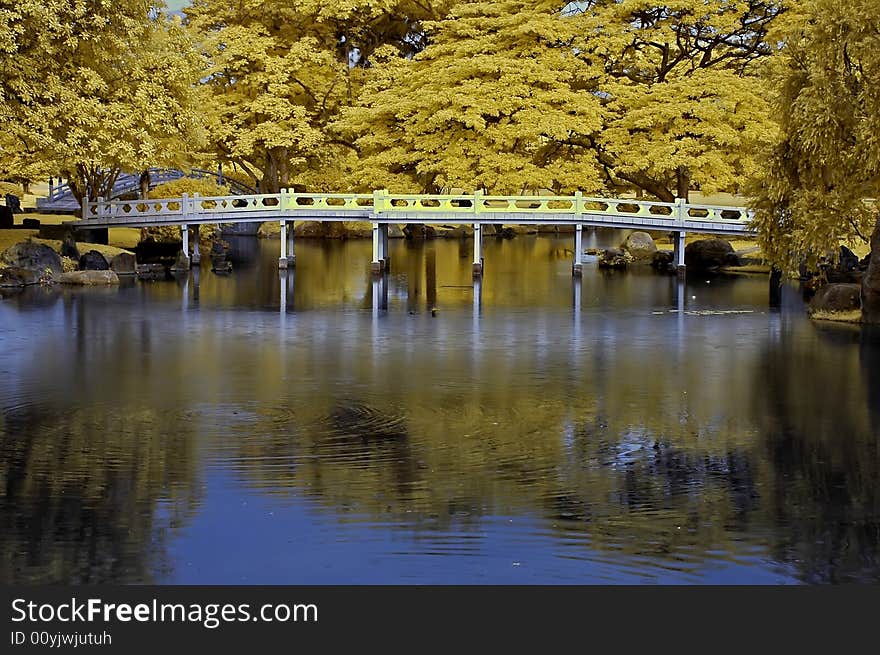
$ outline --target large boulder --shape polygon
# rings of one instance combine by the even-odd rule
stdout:
[[[610,249],[606,249],[599,254],[598,259],[598,265],[600,268],[619,269],[625,269],[632,260],[632,256],[627,253],[620,250]]]
[[[26,269],[15,267],[9,267],[7,268],[0,268],[0,288],[21,287],[39,283],[39,276],[33,271]]]
[[[118,275],[134,275],[136,272],[136,260],[135,255],[128,253],[119,253],[112,258],[110,265],[110,269],[114,271]]]
[[[651,260],[651,266],[657,270],[663,272],[667,272],[673,269],[674,259],[674,252],[663,250],[656,250],[653,254]]]
[[[109,270],[110,267],[106,259],[103,254],[96,250],[90,250],[82,255],[79,260],[79,270],[85,270],[104,271]]]
[[[861,289],[859,284],[828,284],[818,289],[810,303],[810,312],[820,311],[831,312],[844,312],[858,310],[861,306],[860,293]]]
[[[108,270],[82,270],[65,273],[60,277],[59,282],[63,284],[90,286],[119,284],[119,279],[115,272]]]
[[[739,259],[730,243],[722,239],[713,238],[694,241],[685,247],[685,263],[688,268],[699,270],[708,270],[715,269],[725,266],[736,266],[740,265]]]
[[[62,275],[63,269],[60,255],[47,245],[28,242],[21,242],[10,247],[0,256],[0,260],[8,266],[22,268],[33,271],[39,276],[56,277]]]
[[[630,234],[622,244],[621,249],[630,254],[634,261],[638,261],[651,262],[658,249],[653,239],[647,232],[637,231]]]

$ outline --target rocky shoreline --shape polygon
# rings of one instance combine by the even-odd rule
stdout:
[[[29,238],[13,245],[0,254],[0,289],[13,289],[42,284],[61,284],[87,286],[120,284],[120,278],[163,279],[182,265],[176,260],[181,246],[178,228],[159,227],[142,229],[141,239],[133,252],[119,248],[75,242],[71,231],[58,241]],[[818,272],[801,271],[809,315],[816,320],[856,323],[860,321],[861,297],[861,280],[869,262],[869,255],[861,260],[843,245],[834,265],[821,266]],[[739,250],[724,238],[693,238],[685,245],[685,265],[688,273],[731,274],[771,274],[771,268],[762,258],[757,246],[749,242],[738,242]],[[672,245],[643,231],[629,233],[617,248],[585,249],[586,258],[595,257],[598,268],[610,271],[622,271],[634,266],[648,266],[662,274],[675,273]],[[295,224],[294,237],[311,239],[367,239],[372,237],[372,225],[364,222],[325,223],[306,221]],[[430,225],[422,226],[390,225],[389,239],[466,239],[473,236],[472,226]],[[504,239],[526,234],[570,234],[574,226],[487,226],[493,229],[485,235]],[[228,244],[222,239],[220,228],[203,226],[199,237],[202,251],[207,257],[224,259],[223,274],[230,272],[225,256]],[[257,237],[280,239],[280,226],[273,221],[260,225]],[[80,247],[90,249],[80,253]]]

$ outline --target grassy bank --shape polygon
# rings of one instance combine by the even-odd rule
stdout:
[[[77,246],[81,254],[90,250],[96,250],[109,259],[122,252],[129,252],[135,248],[140,238],[140,230],[133,228],[110,228],[109,233],[109,245],[95,244],[84,242],[78,242]],[[20,242],[30,240],[36,243],[44,244],[59,252],[61,247],[61,240],[42,239],[38,238],[39,231],[35,229],[22,229],[6,229],[0,230],[0,253]],[[71,216],[63,214],[49,214],[29,213],[15,215],[16,223],[20,225],[23,218],[35,218],[45,225],[58,225],[75,219]]]

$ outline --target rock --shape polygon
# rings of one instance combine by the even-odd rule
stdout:
[[[10,267],[6,268],[0,268],[0,288],[21,287],[36,284],[40,281],[39,276],[33,271],[26,269],[15,267]]]
[[[103,254],[95,250],[90,250],[82,255],[79,260],[79,269],[84,270],[105,271],[110,269],[109,265]]]
[[[621,269],[625,269],[632,260],[632,258],[629,254],[619,250],[611,249],[606,249],[598,256],[598,265],[600,268]]]
[[[136,272],[136,257],[130,253],[119,253],[113,257],[110,264],[110,268],[118,275],[134,275]]]
[[[860,286],[856,284],[827,284],[818,289],[811,301],[809,308],[811,312],[819,310],[835,312],[858,310],[861,306],[860,294],[861,290]]]
[[[0,206],[0,229],[12,229],[14,226],[14,215],[10,207],[4,206]]]
[[[135,272],[139,280],[163,280],[167,278],[167,272],[164,265],[155,263],[149,264],[136,264]]]
[[[29,218],[24,218],[22,221],[22,226],[27,229],[35,229],[39,230],[41,225],[39,219]]]
[[[670,251],[656,250],[652,256],[651,262],[651,266],[658,271],[667,272],[674,268],[674,253]]]
[[[600,255],[603,251],[603,250],[604,249],[591,247],[586,249],[585,252],[587,255],[596,256]]]
[[[50,247],[43,244],[38,244],[30,242],[22,242],[12,246],[5,251],[0,258],[3,262],[10,266],[28,269],[42,276],[47,274],[51,277],[56,277],[62,274],[63,268],[60,255]]]
[[[399,225],[395,224],[389,224],[388,229],[388,235],[389,239],[394,238],[404,238],[405,236],[402,230]]]
[[[80,260],[80,255],[72,230],[68,230],[63,238],[60,252],[62,257],[68,257],[78,261]]]
[[[652,262],[654,255],[658,249],[653,239],[647,232],[637,231],[630,234],[621,246],[621,249],[631,255],[634,261],[639,261]]]
[[[739,259],[730,243],[722,239],[712,238],[694,241],[685,247],[685,264],[688,268],[696,270],[707,270],[716,269],[728,265],[739,265]]]
[[[65,273],[60,277],[59,282],[63,284],[88,286],[101,285],[108,285],[119,284],[119,279],[115,272],[108,270],[82,270]]]

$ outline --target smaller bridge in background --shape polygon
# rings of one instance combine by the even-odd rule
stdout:
[[[573,275],[582,273],[582,227],[592,226],[669,232],[674,235],[675,262],[681,275],[684,271],[684,243],[687,232],[726,235],[750,234],[752,213],[747,208],[692,204],[681,199],[674,203],[618,198],[586,197],[579,192],[571,196],[489,196],[482,193],[445,195],[427,194],[395,194],[382,189],[369,194],[299,193],[283,190],[277,194],[258,194],[203,197],[196,194],[173,199],[139,200],[102,200],[82,203],[82,219],[71,224],[81,228],[142,227],[157,225],[181,225],[184,253],[198,261],[198,239],[190,254],[189,228],[204,224],[240,224],[279,221],[281,228],[281,249],[279,267],[284,268],[294,264],[292,223],[296,221],[367,221],[373,223],[373,249],[372,270],[379,274],[389,267],[388,224],[433,224],[474,225],[474,276],[483,274],[482,224],[575,225]]]
[[[184,178],[199,179],[207,179],[229,187],[233,194],[238,195],[256,194],[257,190],[237,180],[227,177],[220,170],[212,171],[201,169],[191,169],[188,173],[177,169],[163,168],[150,168],[148,171],[150,175],[149,188],[154,188],[163,183]],[[50,182],[49,193],[47,197],[37,199],[37,209],[48,211],[67,211],[72,212],[78,210],[80,206],[73,194],[68,182],[54,184]],[[116,199],[129,194],[140,194],[141,173],[121,173],[113,187],[110,199]]]

